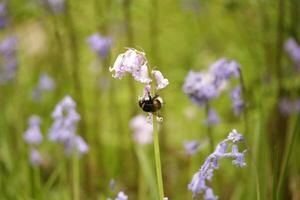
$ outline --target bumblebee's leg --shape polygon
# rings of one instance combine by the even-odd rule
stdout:
[[[148,92],[148,97],[151,102],[152,100],[152,98],[150,92]]]
[[[158,123],[159,122],[162,122],[163,120],[163,118],[161,114],[160,110],[156,111],[156,114],[155,114],[157,118]]]

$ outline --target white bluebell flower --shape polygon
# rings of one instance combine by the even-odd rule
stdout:
[[[120,191],[115,199],[116,200],[128,200],[128,196],[122,191]]]

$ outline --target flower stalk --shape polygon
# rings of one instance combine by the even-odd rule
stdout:
[[[162,175],[161,164],[160,155],[159,138],[158,134],[157,121],[156,115],[154,112],[153,117],[153,132],[154,148],[156,172],[157,180],[158,189],[159,199],[163,199],[164,197],[163,182]]]
[[[72,161],[72,178],[73,176],[72,191],[73,199],[75,200],[79,200],[80,198],[80,193],[79,178],[80,180],[79,173],[79,162],[78,153],[77,149],[74,148],[73,150]]]

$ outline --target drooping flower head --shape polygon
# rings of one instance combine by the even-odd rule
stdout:
[[[41,143],[43,139],[42,132],[41,134],[40,126],[41,120],[39,116],[33,115],[29,118],[28,123],[29,127],[28,127],[23,136],[26,143],[33,145],[37,145]]]
[[[239,153],[238,144],[244,141],[244,137],[239,133],[235,130],[232,130],[229,134],[227,138],[218,144],[214,152],[207,157],[204,163],[201,167],[198,172],[194,174],[192,180],[188,186],[188,189],[192,191],[194,197],[202,192],[205,200],[213,200],[218,198],[214,194],[212,188],[207,185],[207,181],[211,181],[213,174],[214,170],[218,169],[219,167],[218,161],[223,158],[233,158],[232,164],[241,167],[247,166],[244,160],[244,156],[247,150]],[[230,144],[232,149],[228,152]]]
[[[100,33],[95,33],[87,38],[87,42],[92,50],[96,52],[96,54],[103,58],[105,58],[110,50],[112,45],[112,39],[110,37],[106,37],[99,34]]]
[[[162,99],[157,95],[157,91],[162,89],[166,87],[169,83],[168,79],[164,78],[163,74],[157,70],[152,70],[149,76],[149,68],[147,59],[144,52],[137,51],[136,49],[129,49],[124,53],[120,54],[117,58],[113,66],[109,68],[110,72],[113,72],[113,77],[117,79],[122,79],[126,74],[130,74],[135,80],[141,83],[145,84],[142,97],[140,97],[138,103],[141,108],[146,112],[148,112],[151,118],[151,114],[156,112],[162,107],[163,103]]]
[[[127,73],[132,75],[133,78],[137,81],[146,84],[146,87],[150,87],[148,85],[153,81],[149,76],[149,69],[147,60],[144,52],[137,51],[136,49],[129,49],[124,53],[119,55],[116,60],[112,68],[110,68],[110,72],[114,72],[113,77],[119,79],[123,78]],[[161,72],[157,70],[152,70],[151,74],[154,76],[156,83],[156,89],[159,90],[164,88],[169,84],[168,80],[164,78]]]
[[[127,73],[131,74],[135,80],[136,80],[142,83],[147,83],[148,85],[151,81],[151,79],[149,78],[147,62],[145,55],[145,53],[138,51],[134,49],[129,49],[124,53],[119,55],[116,60],[112,68],[110,68],[110,72],[114,72],[113,77],[119,79],[123,78]]]
[[[152,124],[146,119],[148,118],[143,115],[138,115],[133,118],[130,123],[130,126],[133,131],[133,137],[135,141],[139,144],[143,145],[145,144],[149,144],[153,142],[153,135],[152,137],[153,128]]]

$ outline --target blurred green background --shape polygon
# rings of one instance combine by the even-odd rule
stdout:
[[[135,115],[144,113],[138,106],[138,97],[142,95],[142,84],[132,83],[129,76],[121,80],[113,79],[108,69],[112,66],[118,54],[123,53],[129,46],[145,52],[151,66],[159,69],[170,82],[169,86],[159,94],[166,101],[161,113],[164,119],[160,132],[161,154],[165,193],[171,200],[192,199],[192,193],[186,188],[192,177],[199,168],[210,151],[208,147],[203,148],[195,156],[186,156],[182,142],[192,140],[206,141],[207,128],[203,121],[205,117],[205,109],[195,106],[181,90],[186,76],[190,70],[200,71],[206,70],[210,64],[222,57],[235,60],[240,64],[247,93],[246,106],[248,116],[246,122],[243,116],[237,117],[233,114],[229,90],[211,103],[221,117],[221,123],[213,127],[213,137],[216,143],[224,139],[233,128],[244,134],[248,144],[247,167],[241,169],[232,166],[229,160],[220,161],[220,169],[216,171],[211,185],[220,199],[276,199],[277,185],[285,158],[290,155],[283,181],[282,194],[278,199],[300,199],[300,184],[299,133],[297,113],[286,116],[278,111],[278,103],[285,97],[294,99],[299,97],[300,79],[293,62],[284,49],[284,42],[289,38],[294,38],[299,44],[300,34],[300,2],[296,0],[211,0],[88,0],[84,1],[72,0],[63,1],[64,7],[62,11],[56,13],[45,1],[31,0],[8,0],[1,2],[7,5],[7,25],[0,30],[1,41],[10,36],[17,36],[18,46],[16,51],[17,69],[14,78],[0,86],[0,199],[73,199],[70,190],[72,179],[70,158],[64,155],[64,149],[59,145],[47,140],[48,131],[53,121],[51,115],[56,104],[66,95],[72,96],[77,103],[77,110],[81,116],[77,133],[83,137],[89,145],[89,152],[80,159],[80,191],[81,199],[104,199],[115,197],[118,191],[122,190],[132,199],[155,199],[155,172],[152,145],[139,146],[132,139],[132,131],[129,126],[130,119]],[[23,134],[27,128],[27,120],[33,114],[38,114],[42,119],[41,127],[45,141],[38,147],[43,157],[43,163],[38,167],[33,167],[29,160],[29,146],[23,141]],[[105,58],[99,57],[88,45],[87,38],[96,32],[112,38],[112,48]],[[38,100],[34,99],[34,92],[41,73],[46,73],[55,80],[56,87],[51,91],[42,92]],[[111,190],[109,185],[112,178],[116,183],[115,189]],[[39,172],[38,181],[34,175],[37,168]],[[249,126],[245,133],[245,122]]]

